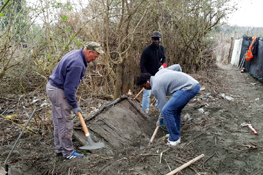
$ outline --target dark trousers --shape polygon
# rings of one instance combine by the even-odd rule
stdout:
[[[73,118],[71,114],[72,107],[70,106],[65,97],[64,91],[63,90],[53,86],[49,83],[47,83],[46,88],[46,93],[52,104],[52,113],[54,128],[54,139],[55,149],[56,153],[62,153],[64,157],[68,156],[72,154],[74,150],[72,141],[73,127]]]

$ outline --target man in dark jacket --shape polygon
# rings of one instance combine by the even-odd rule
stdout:
[[[76,90],[79,85],[85,74],[86,68],[89,62],[93,61],[100,56],[99,55],[103,53],[103,51],[99,43],[93,42],[88,42],[83,49],[78,50],[74,50],[64,55],[54,70],[49,78],[50,79],[46,86],[46,92],[52,104],[52,113],[54,128],[54,138],[55,150],[58,156],[60,155],[67,159],[71,159],[79,157],[83,157],[85,156],[74,151],[72,140],[73,126],[73,118],[71,114],[71,109],[76,116],[78,112],[82,113],[82,109],[78,106],[77,101],[75,96]]]
[[[161,40],[161,33],[157,31],[154,31],[152,35],[152,44],[148,45],[143,51],[142,55],[141,56],[140,65],[141,73],[148,73],[152,75],[153,76],[158,72],[159,68],[166,68],[167,66],[165,53],[164,48],[161,44],[160,46]],[[146,89],[144,89],[143,93],[142,106],[142,110],[148,113],[149,109],[150,97],[151,91]]]

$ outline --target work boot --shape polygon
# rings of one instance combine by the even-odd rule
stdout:
[[[64,155],[60,152],[58,153],[56,153],[57,158],[58,157],[62,156]]]
[[[84,154],[80,154],[75,151],[72,153],[72,154],[64,158],[67,159],[72,159],[84,157]]]
[[[180,142],[180,138],[176,141],[170,141],[168,137],[167,141],[168,139],[167,145],[170,146],[175,146],[179,144]]]

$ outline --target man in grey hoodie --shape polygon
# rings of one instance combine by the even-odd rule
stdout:
[[[143,73],[137,77],[136,85],[140,85],[146,89],[151,89],[151,95],[154,95],[158,102],[157,108],[158,108],[161,114],[158,120],[158,123],[161,124],[162,116],[164,121],[164,122],[169,133],[169,136],[167,144],[170,146],[175,146],[180,143],[180,136],[181,114],[182,110],[191,99],[197,95],[200,89],[199,83],[192,77],[185,73],[183,73],[179,64],[175,64],[165,69],[162,69],[155,74],[155,76],[151,76],[151,74],[147,73]],[[166,96],[172,96],[168,101]]]

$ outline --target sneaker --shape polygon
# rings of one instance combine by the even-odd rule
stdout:
[[[84,157],[84,154],[80,154],[75,151],[72,153],[72,154],[64,158],[68,159],[72,159]]]
[[[168,138],[169,138],[170,134],[167,134],[163,137]]]
[[[170,146],[175,146],[179,144],[180,142],[180,138],[176,141],[170,141],[168,137],[167,141],[168,139],[167,145]]]

